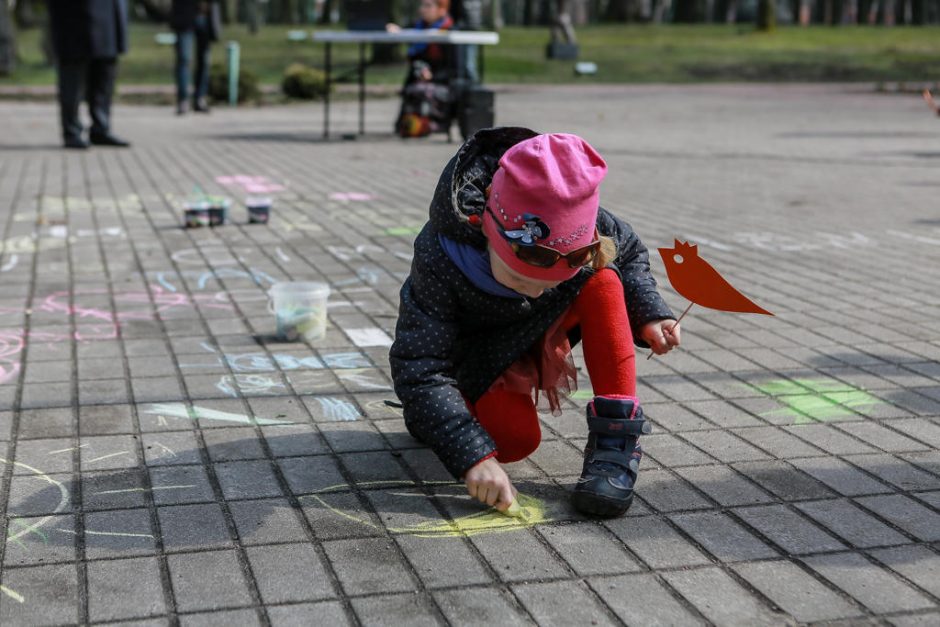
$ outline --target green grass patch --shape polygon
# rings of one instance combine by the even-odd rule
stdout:
[[[492,83],[565,83],[586,82],[621,83],[743,81],[940,81],[940,27],[782,27],[772,34],[759,33],[748,26],[706,25],[597,25],[577,28],[582,60],[595,62],[599,67],[595,77],[575,77],[572,62],[545,60],[544,50],[549,37],[547,28],[510,27],[501,31],[501,44],[485,49],[486,80]],[[293,42],[287,39],[288,26],[265,26],[258,35],[251,35],[242,26],[229,26],[224,39],[240,41],[243,67],[256,74],[263,84],[279,84],[285,68],[295,61],[322,68],[324,47],[309,41]],[[120,64],[120,81],[124,84],[168,84],[172,81],[173,48],[156,42],[156,35],[168,29],[157,25],[135,24],[131,30],[131,49]],[[21,65],[13,77],[0,78],[0,84],[33,85],[54,83],[54,71],[42,63],[37,29],[18,33]],[[402,63],[371,67],[366,78],[370,84],[399,84],[405,71]],[[335,65],[352,69],[359,53],[355,45],[333,45]],[[213,60],[224,60],[224,42],[213,47]]]

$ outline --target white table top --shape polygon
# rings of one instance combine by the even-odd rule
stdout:
[[[316,31],[311,34],[314,41],[336,43],[427,43],[460,44],[494,45],[499,43],[499,33],[489,31],[451,31],[404,29],[394,33],[383,31]]]

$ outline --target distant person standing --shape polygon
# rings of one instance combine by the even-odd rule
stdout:
[[[194,40],[196,49],[195,60],[194,87],[192,110],[205,113],[209,111],[207,96],[208,92],[210,51],[211,43],[218,40],[221,33],[221,14],[219,5],[216,1],[198,0],[173,0],[170,19],[170,24],[176,35],[175,53],[176,51],[175,78],[177,90],[177,114],[182,115],[187,112],[189,92],[189,69]]]
[[[421,0],[419,7],[419,18],[411,27],[416,30],[448,30],[452,28],[454,23],[449,13],[450,0]],[[440,44],[432,43],[414,43],[408,46],[407,54],[409,62],[413,66],[418,62],[425,63],[431,75],[436,82],[443,82],[444,76],[442,72],[446,72],[446,60],[444,48]],[[386,31],[393,33],[401,31],[401,27],[394,23],[386,24]],[[410,67],[406,79],[406,85],[413,81],[413,67]]]
[[[86,99],[92,121],[89,137],[90,144],[125,147],[130,144],[112,134],[110,128],[110,113],[119,56],[127,51],[127,9],[125,0],[48,0],[52,43],[56,59],[58,96],[63,139],[65,148],[86,149],[90,145],[83,137],[83,127],[78,113],[81,100]]]
[[[483,29],[483,0],[454,0],[451,9],[455,30],[468,31],[478,31]],[[479,83],[480,79],[477,64],[478,46],[474,44],[457,46],[458,69],[462,78],[466,79],[471,83]]]

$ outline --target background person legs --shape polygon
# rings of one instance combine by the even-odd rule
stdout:
[[[90,137],[92,143],[111,143],[110,120],[110,112],[117,69],[117,63],[115,58],[100,58],[91,60],[87,65],[87,87],[86,98],[92,122]]]
[[[175,68],[175,77],[177,93],[177,113],[182,114],[186,112],[189,89],[189,67],[194,35],[194,31],[176,31],[175,51],[176,55]]]
[[[79,115],[80,104],[84,97],[85,82],[87,72],[86,63],[60,63],[57,67],[58,97],[61,123],[64,145],[70,148],[86,148],[87,144],[82,137],[83,127]]]

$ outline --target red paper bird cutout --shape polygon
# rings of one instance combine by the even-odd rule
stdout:
[[[681,242],[676,238],[674,248],[658,248],[666,268],[668,278],[673,287],[679,294],[693,303],[708,308],[731,312],[754,313],[775,315],[759,306],[742,294],[723,278],[718,271],[698,255],[697,245]]]

